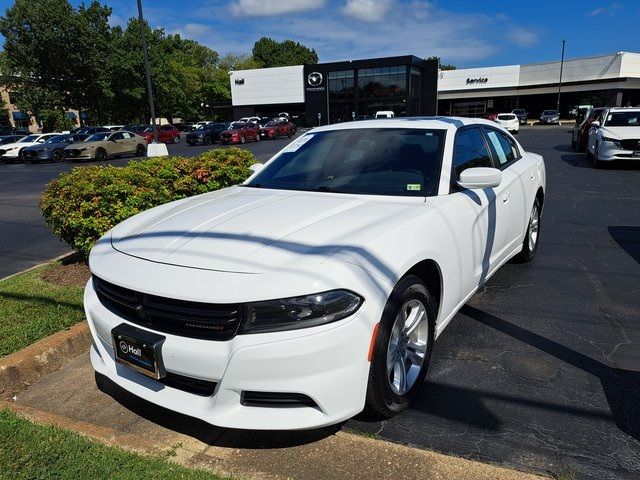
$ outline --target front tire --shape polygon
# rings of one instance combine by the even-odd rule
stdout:
[[[212,144],[212,140],[210,136],[206,135],[208,136],[205,136],[203,141],[204,145],[208,146]]]
[[[390,418],[407,408],[418,393],[424,381],[427,372],[433,346],[435,327],[435,304],[424,282],[416,276],[410,275],[400,280],[391,293],[382,315],[374,342],[373,353],[369,374],[365,407],[366,414],[379,419]]]
[[[597,142],[594,148],[594,153],[592,156],[593,163],[593,167],[597,169],[602,168],[603,164],[599,159],[599,150]]]
[[[259,133],[258,133],[255,138],[256,143],[257,142],[261,141],[261,138]]]
[[[95,158],[98,161],[105,161],[107,157],[107,153],[103,148],[99,148],[97,151],[96,149]]]
[[[140,144],[139,143],[136,147],[136,149],[135,153],[136,157],[142,157],[146,156],[146,149],[144,145]]]
[[[54,150],[52,157],[52,158],[55,163],[59,163],[64,161],[65,160],[65,156],[63,151],[61,150]]]
[[[526,234],[525,235],[521,252],[514,257],[514,261],[517,263],[523,263],[530,262],[535,257],[538,247],[540,232],[540,223],[541,211],[539,199],[536,199],[532,208]]]
[[[175,136],[173,140],[173,143],[176,144],[180,143],[180,136]]]

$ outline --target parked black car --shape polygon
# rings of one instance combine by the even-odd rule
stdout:
[[[528,113],[525,109],[513,109],[511,113],[515,115],[518,119],[520,125],[524,125],[527,123]]]
[[[61,162],[65,160],[65,147],[76,142],[82,141],[89,137],[89,134],[83,134],[77,133],[75,134],[63,134],[52,137],[43,143],[25,148],[21,152],[24,161],[34,163],[45,161]]]
[[[559,124],[559,114],[557,110],[544,110],[542,114],[540,115],[539,119],[539,123],[542,124]]]
[[[18,134],[20,135],[16,135],[10,134],[12,135],[4,135],[0,136],[0,145],[4,145],[6,144],[18,142],[19,140],[25,136],[26,135]]]
[[[105,132],[109,132],[110,130],[108,128],[100,126],[83,126],[85,127],[80,127],[70,131],[71,134],[78,134],[91,135],[97,133]]]
[[[193,122],[185,122],[181,123],[174,123],[174,126],[181,132],[190,132],[196,129],[195,123]]]
[[[140,133],[148,129],[152,129],[152,125],[148,124],[138,124],[136,125],[125,125],[124,129],[122,130],[130,131],[136,133]]]
[[[220,133],[228,129],[230,125],[227,123],[214,123],[210,124],[202,124],[195,130],[186,134],[186,142],[190,145],[202,144],[206,145],[210,145],[220,139]]]

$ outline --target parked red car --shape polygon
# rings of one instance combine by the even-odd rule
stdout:
[[[293,133],[293,129],[291,125],[288,121],[284,120],[275,119],[266,123],[261,129],[260,135],[264,139],[278,139],[283,136],[291,137]]]
[[[175,126],[171,125],[161,125],[157,126],[158,140],[159,143],[180,143],[180,132]],[[152,143],[154,138],[153,128],[148,128],[141,132],[137,132],[137,134],[145,138],[148,143]]]
[[[578,152],[586,151],[587,143],[588,145],[589,132],[592,122],[597,119],[605,108],[603,107],[599,107],[590,109],[582,122],[574,126],[572,133],[571,147]]]
[[[229,144],[244,143],[249,140],[260,141],[260,127],[258,124],[251,122],[233,122],[228,130],[221,132],[220,139],[221,144]]]

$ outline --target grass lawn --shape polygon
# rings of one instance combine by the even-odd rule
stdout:
[[[36,425],[6,410],[1,410],[0,416],[0,480],[40,479],[121,479],[125,480],[138,479],[203,479],[216,480],[222,478],[204,470],[191,470],[169,462],[166,458],[141,455],[108,446],[57,427]]]
[[[82,304],[83,288],[76,285],[58,285],[45,281],[41,276],[49,269],[56,268],[59,264],[53,263],[10,278],[0,282],[0,357],[5,356],[56,332],[63,330],[84,319]]]

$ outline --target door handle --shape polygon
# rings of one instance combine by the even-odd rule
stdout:
[[[502,199],[503,203],[507,203],[508,202],[510,198],[510,194],[508,193],[504,193]]]

